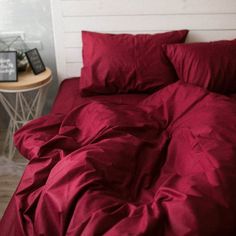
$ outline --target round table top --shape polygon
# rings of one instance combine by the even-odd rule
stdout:
[[[45,68],[47,69],[43,72],[37,75],[34,75],[32,71],[30,69],[24,72],[19,72],[18,75],[18,81],[16,82],[0,82],[0,91],[11,92],[22,90],[33,90],[44,85],[45,85],[51,81],[52,74],[50,69],[49,68]]]

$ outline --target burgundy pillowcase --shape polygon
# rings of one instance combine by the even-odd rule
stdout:
[[[204,43],[198,43],[180,44],[168,45],[164,46],[167,55],[170,60],[174,66],[178,76],[180,80],[196,85],[200,86],[214,92],[225,94],[236,93],[236,40],[226,41],[219,41]]]
[[[87,96],[97,94],[108,94],[134,92],[151,92],[178,79],[173,67],[167,58],[162,48],[162,44],[176,43],[180,43],[184,42],[188,32],[187,30],[180,30],[171,32],[149,35],[151,34],[130,35],[132,34],[103,34],[101,33],[82,31],[83,51],[83,67],[81,71],[81,79],[80,86],[81,95]]]

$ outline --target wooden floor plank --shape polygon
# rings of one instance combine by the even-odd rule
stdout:
[[[21,164],[22,168],[18,169],[20,168],[17,169],[18,175],[10,173],[8,174],[4,173],[0,171],[0,218],[1,218],[12,196],[15,191],[18,184],[21,178],[21,175],[23,171],[24,167],[27,163],[27,162],[24,158],[19,155],[18,154],[14,160],[15,161],[17,165]],[[0,141],[0,151],[1,151],[3,147],[3,143],[4,135],[5,132],[1,130]],[[2,156],[0,156],[0,158],[5,158]],[[2,170],[4,169],[3,167]],[[0,169],[1,171],[1,167]]]

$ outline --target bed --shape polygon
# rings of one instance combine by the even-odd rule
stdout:
[[[1,235],[81,235],[85,236],[100,235],[114,236],[127,235],[199,236],[222,235],[236,235],[236,99],[236,40],[227,40],[205,43],[184,44],[188,31],[182,30],[152,35],[118,35],[83,32],[83,54],[84,66],[81,72],[81,78],[70,78],[62,82],[51,112],[47,115],[30,122],[17,131],[14,138],[17,148],[29,163],[1,221],[0,228]]]

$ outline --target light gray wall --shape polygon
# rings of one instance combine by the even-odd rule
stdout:
[[[52,103],[56,93],[57,85],[56,65],[55,58],[55,53],[53,39],[53,34],[51,14],[51,8],[49,0],[0,0],[0,31],[23,31],[25,34],[25,41],[40,41],[41,45],[40,54],[46,66],[52,69],[53,73],[53,82],[50,88],[46,104],[44,113],[47,113],[50,109]],[[0,107],[0,127],[5,127],[8,120],[6,116],[2,107]]]

